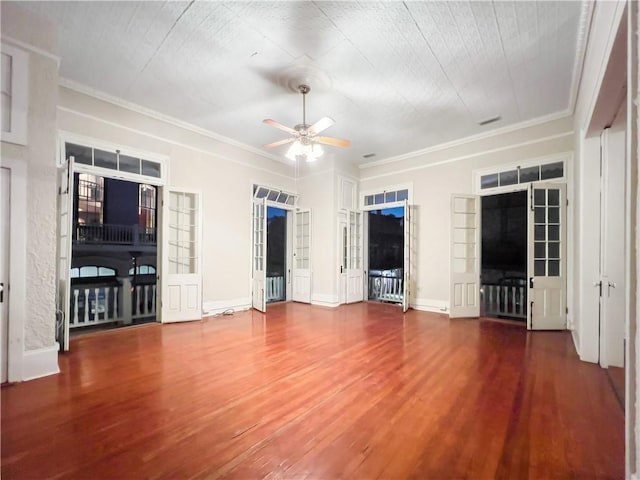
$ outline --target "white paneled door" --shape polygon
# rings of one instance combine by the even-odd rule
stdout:
[[[267,215],[266,198],[254,200],[252,220],[253,220],[253,250],[252,283],[252,304],[253,308],[261,312],[266,312],[266,297],[265,293],[266,281],[267,237]]]
[[[361,302],[364,298],[364,279],[363,256],[363,215],[361,211],[348,210],[347,214],[349,219],[348,226],[348,246],[347,269],[347,295],[346,302],[349,303]]]
[[[532,183],[529,188],[528,254],[529,302],[528,328],[532,330],[558,330],[566,328],[566,190],[565,184],[540,183]]]
[[[0,220],[1,224],[0,235],[0,316],[1,331],[0,346],[1,370],[1,383],[8,381],[8,349],[9,345],[8,338],[9,310],[9,293],[7,288],[9,284],[10,240],[10,194],[11,182],[9,169],[5,168],[0,168],[1,177],[0,190]]]
[[[161,318],[162,322],[173,322],[199,320],[202,318],[201,206],[201,195],[197,192],[169,188],[165,188],[163,215],[163,241],[162,300]]]
[[[294,244],[293,291],[293,295],[292,300],[300,302],[307,303],[311,303],[311,211],[308,209],[300,209],[295,211],[294,216],[294,227],[295,231]]]
[[[625,152],[626,140],[624,111],[622,111],[611,128],[604,130],[601,135],[602,154],[601,185],[601,244],[599,289],[600,297],[600,364],[604,367],[612,366],[624,367],[624,358],[626,287],[625,256],[625,186]]]
[[[480,312],[479,301],[480,257],[480,196],[470,195],[453,194],[451,200],[451,258],[450,291],[450,318],[465,317],[479,317]]]
[[[74,179],[73,175],[74,158],[70,157],[58,171],[59,176],[58,207],[59,216],[58,257],[57,274],[58,278],[57,289],[58,310],[62,313],[62,326],[56,332],[57,339],[61,350],[69,351],[70,300],[72,245],[72,226],[74,214],[73,208],[74,202]]]
[[[411,268],[411,246],[412,248],[411,237],[412,233],[411,226],[411,219],[410,206],[407,200],[404,201],[404,244],[403,279],[403,312],[407,312],[410,306],[410,302]]]

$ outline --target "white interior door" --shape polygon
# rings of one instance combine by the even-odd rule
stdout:
[[[253,308],[261,312],[266,312],[266,297],[265,293],[266,283],[267,236],[267,215],[266,198],[254,200],[253,207],[253,248],[252,303]]]
[[[296,210],[294,219],[295,229],[294,263],[293,274],[293,300],[305,303],[311,303],[311,211],[307,209]]]
[[[162,307],[162,322],[171,322],[200,320],[202,316],[202,284],[201,261],[201,195],[197,192],[174,189],[169,187],[164,189],[163,236]]]
[[[479,196],[469,195],[453,194],[451,200],[451,265],[450,288],[450,318],[465,317],[479,317],[480,312],[479,303],[480,257],[480,219],[481,213]]]
[[[625,190],[625,169],[626,117],[622,111],[611,128],[604,130],[601,136],[602,147],[601,206],[601,245],[600,266],[601,280],[600,364],[604,367],[613,366],[624,367],[625,311],[626,300],[625,295],[626,285],[625,262]],[[617,121],[622,117],[622,122]]]
[[[338,214],[338,230],[339,262],[338,286],[339,296],[339,303],[343,304],[347,303],[347,278],[348,262],[349,240],[347,218],[347,213],[343,211]]]
[[[72,251],[72,233],[74,214],[73,208],[74,202],[74,179],[73,174],[74,158],[70,157],[59,170],[58,210],[59,214],[58,259],[58,276],[57,293],[58,309],[62,314],[62,327],[55,332],[61,350],[69,351],[69,340],[70,294]]]
[[[349,219],[348,226],[348,240],[349,246],[348,250],[347,287],[347,303],[361,302],[364,298],[364,279],[363,256],[363,220],[362,222],[363,215],[361,211],[348,210],[347,214]]]
[[[528,254],[529,302],[528,328],[534,330],[557,330],[566,328],[566,188],[565,184],[540,183],[532,183],[529,188]]]
[[[0,168],[1,175],[0,180],[0,209],[0,223],[1,225],[0,236],[0,320],[1,328],[0,333],[1,383],[7,382],[8,378],[8,345],[9,296],[8,287],[9,283],[10,241],[10,196],[11,182],[9,169],[5,168]]]
[[[411,219],[410,206],[406,199],[404,202],[404,251],[403,274],[403,312],[407,312],[410,305],[411,263]]]

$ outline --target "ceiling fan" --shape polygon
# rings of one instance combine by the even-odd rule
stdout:
[[[332,137],[319,136],[318,134],[335,124],[334,120],[328,117],[324,117],[312,125],[306,124],[306,104],[305,99],[310,90],[310,86],[302,84],[298,86],[298,90],[302,95],[302,101],[303,110],[302,123],[297,125],[293,128],[288,127],[272,119],[266,119],[262,122],[289,133],[293,136],[292,137],[267,144],[263,147],[270,148],[288,144],[292,144],[287,152],[286,156],[292,160],[296,160],[297,156],[305,156],[307,161],[313,161],[323,154],[321,144],[346,148],[350,146],[351,141]]]

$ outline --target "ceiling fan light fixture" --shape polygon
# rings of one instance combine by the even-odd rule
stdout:
[[[310,143],[305,144],[297,140],[291,144],[286,154],[286,157],[294,162],[298,157],[304,157],[307,162],[311,162],[316,161],[319,157],[323,155],[324,151],[320,144]]]

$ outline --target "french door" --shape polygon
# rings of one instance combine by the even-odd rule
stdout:
[[[363,256],[363,215],[361,211],[347,210],[348,220],[349,218],[347,233],[348,242],[347,257],[347,275],[346,284],[347,288],[346,301],[348,303],[361,302],[364,298],[364,279]]]
[[[535,330],[557,330],[566,328],[566,188],[565,184],[541,183],[532,183],[529,187],[528,209],[529,213],[528,228],[528,248],[529,304],[528,329]]]
[[[74,157],[70,156],[58,171],[59,178],[58,207],[59,214],[58,259],[57,277],[58,283],[57,293],[58,299],[58,309],[62,314],[62,325],[56,325],[56,337],[62,351],[69,351],[70,302],[72,245],[72,229],[74,214],[73,208],[74,200],[74,180],[73,175]]]
[[[450,318],[467,317],[479,317],[480,312],[479,299],[480,259],[480,198],[476,195],[469,195],[453,194],[451,200],[451,233],[450,306]]]
[[[196,320],[202,319],[201,227],[201,195],[197,192],[181,190],[168,187],[164,189],[163,226],[164,226],[163,243],[162,297],[161,322],[174,322]]]
[[[265,293],[266,281],[267,236],[267,215],[266,198],[253,200],[253,262],[252,307],[261,312],[266,312],[266,297]]]
[[[294,212],[294,229],[295,231],[294,242],[293,283],[293,291],[292,300],[305,303],[311,303],[311,211],[308,209],[299,209]]]

